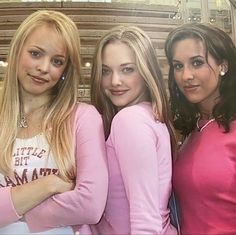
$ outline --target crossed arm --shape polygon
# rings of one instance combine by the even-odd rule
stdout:
[[[23,185],[12,188],[7,187],[0,189],[0,201],[5,203],[0,203],[0,227],[18,220],[23,214],[31,232],[38,232],[61,226],[96,223],[100,218],[105,206],[108,183],[108,178],[106,161],[105,144],[102,121],[100,116],[92,106],[87,105],[77,110],[78,119],[75,124],[76,152],[76,162],[77,172],[75,186],[72,190],[72,184],[63,181],[57,176],[50,175]]]

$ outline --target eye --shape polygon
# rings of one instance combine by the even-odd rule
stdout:
[[[128,73],[132,73],[134,70],[134,68],[130,67],[124,67],[122,70],[122,72],[128,74]]]
[[[173,66],[174,70],[178,71],[179,70],[184,67],[183,66],[181,63],[174,63]]]
[[[40,51],[34,50],[30,50],[29,52],[32,57],[39,57],[41,55]]]
[[[58,67],[63,65],[64,64],[64,60],[56,58],[55,57],[52,61],[53,65],[57,66]]]
[[[107,76],[111,73],[110,69],[106,68],[103,67],[102,70],[102,76]]]
[[[202,65],[203,63],[204,65],[204,61],[199,59],[197,59],[193,61],[192,64],[194,67],[198,67]]]

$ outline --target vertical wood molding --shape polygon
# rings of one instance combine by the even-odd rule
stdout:
[[[236,24],[236,0],[230,0],[231,16],[232,33],[232,38],[234,42],[235,46],[236,44],[236,28],[235,30]]]

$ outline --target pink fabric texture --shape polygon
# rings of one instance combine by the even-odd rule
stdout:
[[[100,223],[95,227],[93,226],[94,234],[112,234],[133,235],[176,234],[175,229],[170,225],[169,216],[169,210],[167,206],[171,190],[171,178],[172,174],[171,151],[169,134],[165,124],[155,120],[152,111],[151,105],[147,101],[139,104],[124,108],[115,116],[112,123],[110,136],[106,142],[109,172],[109,189],[107,202],[105,212]]]
[[[106,153],[104,135],[102,121],[101,117],[95,108],[91,105],[80,103],[76,106],[75,115],[75,121],[74,125],[75,131],[76,156],[77,172],[75,189],[61,194],[54,195],[26,213],[24,217],[28,225],[31,232],[39,232],[48,230],[56,227],[72,225],[92,224],[98,222],[104,210],[106,200],[108,183],[108,178],[106,158]],[[0,188],[0,226],[16,221],[20,218],[16,213],[11,201],[10,188]]]
[[[200,132],[194,131],[186,141],[179,152],[177,161],[174,166],[174,170],[173,181],[175,193],[179,202],[181,214],[181,230],[182,234],[227,235],[236,235],[236,122],[231,123],[231,131],[228,133],[223,133],[224,129],[218,126],[215,120]]]

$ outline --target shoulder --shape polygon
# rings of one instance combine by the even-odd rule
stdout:
[[[97,110],[93,105],[81,102],[80,102],[76,103],[76,104],[74,108],[74,112],[76,117],[79,117],[91,115],[100,116],[99,112]]]
[[[115,133],[119,132],[124,131],[131,133],[131,132],[135,133],[139,132],[152,133],[156,135],[163,134],[161,133],[166,133],[167,131],[166,125],[155,119],[153,114],[153,110],[151,104],[147,102],[144,102],[139,104],[127,107],[119,111],[113,119],[111,126],[111,132]]]
[[[143,103],[138,104],[127,107],[124,108],[117,113],[114,118],[112,124],[115,124],[121,122],[125,122],[129,121],[132,123],[137,122],[141,122],[149,120],[149,121],[152,120],[154,121],[154,116],[153,116],[151,104],[147,102],[143,102]]]
[[[90,123],[90,125],[93,125],[97,123],[101,123],[102,121],[102,120],[101,116],[97,110],[93,105],[85,103],[80,102],[76,104],[74,108],[74,120],[77,125],[81,124],[85,122],[88,123]]]

